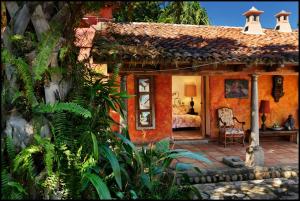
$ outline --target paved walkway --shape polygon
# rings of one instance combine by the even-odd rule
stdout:
[[[221,145],[216,142],[210,142],[207,144],[175,144],[174,148],[182,149],[186,149],[194,152],[198,152],[203,154],[210,160],[212,161],[212,164],[208,164],[204,163],[191,159],[183,158],[179,159],[181,162],[194,163],[199,167],[204,169],[209,168],[224,168],[229,167],[221,162],[224,156],[238,156],[245,161],[245,155],[248,144],[245,145],[245,147],[239,144],[229,145],[225,148]],[[273,141],[261,141],[260,144],[264,150],[265,160],[265,166],[290,165],[294,166],[298,166],[299,162],[298,156],[299,152],[298,144],[292,142],[280,140],[275,140]]]
[[[242,181],[230,182],[224,182],[209,184],[197,184],[193,186],[200,192],[203,200],[234,200],[232,199],[241,200],[248,200],[252,199],[261,200],[298,200],[299,198],[298,177],[293,179],[279,178],[270,179],[262,180]],[[200,199],[196,195],[193,199]]]

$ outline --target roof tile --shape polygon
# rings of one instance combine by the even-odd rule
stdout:
[[[92,51],[95,56],[100,57],[105,60],[108,55],[107,51],[113,48],[118,50],[118,57],[124,60],[141,60],[145,57],[155,60],[163,59],[167,57],[175,60],[198,62],[206,62],[207,58],[213,60],[226,62],[234,60],[238,60],[246,62],[250,60],[255,60],[260,59],[262,63],[273,59],[279,62],[298,62],[298,30],[291,33],[284,33],[268,29],[264,29],[264,35],[252,35],[242,33],[242,27],[207,26],[199,25],[184,25],[156,23],[116,23],[108,22],[106,25],[106,31],[97,31],[94,40],[94,47]],[[105,46],[98,44],[98,40],[103,40],[104,37],[109,41],[116,41],[119,45],[113,46],[109,45]]]

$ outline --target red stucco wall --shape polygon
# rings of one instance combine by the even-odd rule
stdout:
[[[272,126],[275,121],[279,123],[283,123],[287,118],[288,114],[292,114],[295,119],[297,123],[296,124],[297,128],[299,127],[298,122],[298,111],[299,107],[298,98],[298,82],[299,76],[293,75],[287,75],[282,77],[284,77],[284,81],[283,86],[284,96],[279,99],[279,102],[275,102],[272,95],[272,76],[260,76],[258,84],[259,86],[259,99],[268,100],[270,101],[270,107],[271,113],[265,115],[267,116],[266,122],[266,126]]]
[[[155,117],[156,117],[155,122],[156,128],[148,130],[140,131],[142,130],[136,130],[135,117],[136,119],[135,112],[135,106],[136,102],[134,97],[128,99],[128,120],[129,134],[132,141],[136,143],[145,143],[159,140],[166,137],[170,137],[172,130],[172,75],[156,75],[154,77],[154,81]],[[134,77],[133,75],[129,75],[127,79],[127,88],[129,95],[135,95]]]
[[[218,136],[218,132],[219,130],[217,126],[217,109],[221,107],[228,107],[233,109],[233,112],[235,116],[239,119],[239,121],[246,121],[245,128],[250,128],[250,123],[249,119],[250,115],[251,93],[251,79],[248,75],[228,76],[221,75],[223,76],[213,76],[209,77],[210,99],[210,116],[211,138],[217,138]],[[224,85],[225,83],[225,79],[246,79],[250,81],[248,82],[249,88],[249,94],[247,99],[227,98],[225,98],[225,89]]]
[[[249,129],[251,124],[250,120],[251,102],[251,77],[245,74],[243,74],[236,76],[228,76],[224,75],[220,76],[211,76],[209,81],[210,91],[210,114],[211,124],[210,122],[211,130],[211,138],[217,138],[218,134],[217,119],[217,114],[216,112],[217,108],[225,106],[233,109],[234,115],[241,121],[246,121],[245,129]],[[299,128],[298,121],[298,87],[298,75],[287,75],[283,76],[284,78],[284,84],[283,84],[285,95],[280,98],[279,102],[275,102],[272,96],[272,75],[262,75],[258,77],[259,102],[260,104],[260,100],[270,100],[270,105],[271,113],[267,115],[266,125],[269,127],[276,121],[280,123],[284,123],[289,114],[293,115],[296,121],[296,127]],[[225,98],[224,94],[225,92],[224,85],[225,79],[245,79],[249,80],[249,97],[246,99],[229,98]],[[261,124],[261,113],[260,115],[260,126]]]

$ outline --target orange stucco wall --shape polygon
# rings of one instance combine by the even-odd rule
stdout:
[[[299,117],[298,116],[299,105],[298,100],[298,95],[299,97],[298,90],[299,92],[298,86],[298,82],[299,76],[295,75],[288,75],[284,77],[284,81],[283,86],[284,96],[279,99],[279,102],[275,102],[272,95],[272,76],[260,76],[258,84],[259,86],[259,100],[270,100],[270,108],[271,112],[265,116],[267,116],[266,122],[266,126],[272,126],[275,121],[279,123],[284,123],[287,118],[289,114],[292,114],[296,121],[296,127],[299,128],[298,121]]]
[[[155,129],[146,130],[140,131],[142,130],[136,130],[136,126],[135,119],[136,119],[135,112],[135,107],[136,101],[134,97],[128,99],[128,120],[129,134],[132,141],[136,143],[146,143],[159,140],[166,137],[170,137],[172,130],[172,75],[155,75],[154,78],[154,88],[155,110]],[[127,77],[127,90],[130,95],[135,95],[134,77],[132,74]]]
[[[250,120],[249,122],[250,115],[251,93],[251,80],[249,76],[245,75],[231,76],[222,75],[220,76],[213,76],[209,77],[210,99],[210,116],[211,138],[217,138],[219,130],[217,126],[217,109],[221,107],[228,107],[233,109],[233,112],[235,116],[239,119],[239,121],[246,121],[245,128],[250,128]],[[248,82],[249,92],[248,98],[239,99],[235,98],[225,98],[225,79],[246,79],[250,82]]]
[[[251,121],[250,115],[251,107],[251,77],[245,74],[243,74],[236,76],[228,76],[224,75],[218,76],[212,76],[209,78],[210,94],[210,116],[211,138],[217,138],[218,134],[217,119],[217,109],[224,106],[232,108],[235,116],[241,121],[246,121],[245,129],[250,129]],[[258,77],[259,104],[261,100],[270,100],[270,105],[271,113],[267,115],[266,125],[269,127],[276,121],[282,125],[287,118],[289,114],[293,115],[296,121],[296,127],[299,128],[298,121],[298,87],[298,75],[287,75],[283,76],[284,80],[283,86],[285,94],[284,96],[280,98],[279,102],[275,102],[272,96],[272,75],[262,75]],[[245,79],[249,80],[249,95],[247,99],[229,98],[225,98],[225,92],[224,85],[225,79]],[[261,114],[259,124],[261,125]]]

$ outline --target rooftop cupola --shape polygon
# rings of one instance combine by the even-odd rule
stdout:
[[[280,32],[292,32],[292,31],[289,21],[289,15],[292,13],[288,12],[287,12],[283,10],[282,11],[278,13],[275,15],[276,19],[276,23],[275,30],[279,31]]]
[[[242,32],[248,34],[264,34],[260,23],[259,16],[260,14],[264,12],[264,11],[257,10],[255,7],[253,7],[249,10],[247,11],[242,15],[246,16],[246,23]]]

